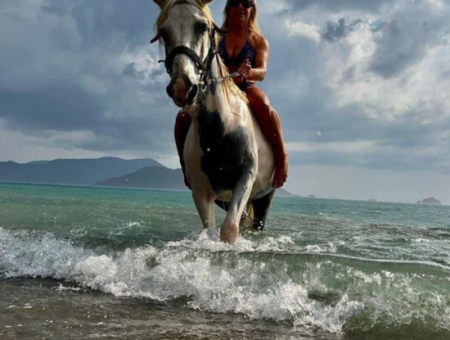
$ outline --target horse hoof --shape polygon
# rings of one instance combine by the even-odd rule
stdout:
[[[257,221],[259,222],[254,222],[253,225],[253,229],[256,231],[262,232],[263,231],[265,226],[263,222],[261,221]]]
[[[237,241],[239,234],[239,226],[235,225],[223,225],[220,230],[220,233],[221,241],[226,243],[233,244]]]

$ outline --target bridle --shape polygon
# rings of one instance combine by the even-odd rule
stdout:
[[[200,78],[199,85],[203,86],[205,91],[207,86],[224,80],[225,78],[207,78],[211,75],[212,62],[214,58],[218,53],[216,43],[216,34],[222,35],[226,35],[227,32],[221,29],[213,22],[213,27],[209,28],[210,34],[210,48],[204,61],[190,48],[182,45],[174,48],[164,60],[159,60],[158,63],[164,63],[167,73],[171,76],[174,61],[177,56],[183,54],[188,56],[193,61],[200,73]],[[174,3],[172,7],[177,5],[186,4],[193,4],[187,0],[179,0]],[[161,39],[161,35],[159,33],[149,42],[152,44]]]

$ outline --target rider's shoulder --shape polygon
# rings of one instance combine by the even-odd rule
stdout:
[[[251,39],[253,44],[255,47],[264,48],[268,48],[269,46],[268,40],[262,35],[256,32],[251,32],[250,35],[250,39]]]

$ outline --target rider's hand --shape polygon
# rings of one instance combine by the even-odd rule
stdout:
[[[242,64],[238,70],[239,73],[243,79],[246,79],[248,76],[252,68],[251,64],[249,60],[250,59],[246,59]]]

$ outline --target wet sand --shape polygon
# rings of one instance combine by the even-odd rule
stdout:
[[[43,279],[18,279],[0,279],[0,339],[75,339],[181,339],[185,340],[202,339],[324,339],[329,340],[340,339],[338,335],[315,334],[296,329],[290,324],[277,323],[270,321],[251,321],[242,316],[206,313],[181,307],[187,300],[169,303],[160,303],[147,299],[121,298],[88,289],[78,287],[72,283]]]

